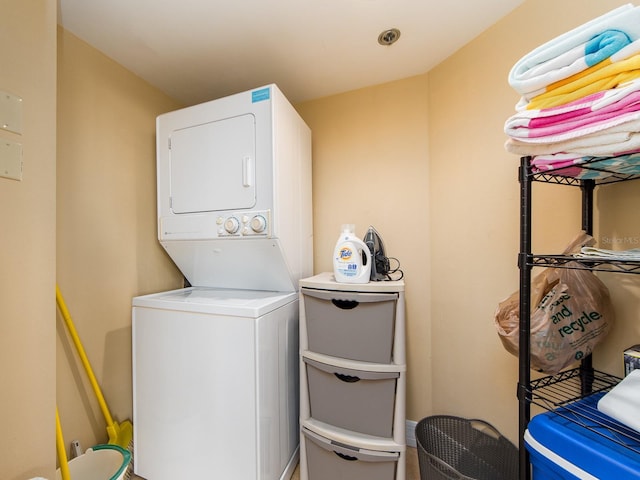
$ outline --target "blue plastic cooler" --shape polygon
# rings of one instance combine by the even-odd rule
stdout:
[[[597,401],[604,395],[599,392],[555,411],[537,415],[530,420],[525,436],[525,442],[531,460],[533,480],[640,480],[640,433],[628,428],[597,410]]]

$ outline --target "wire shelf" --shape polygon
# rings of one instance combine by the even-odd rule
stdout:
[[[583,180],[576,178],[548,172],[530,172],[529,174],[533,181],[572,186],[581,186],[583,181]],[[615,183],[630,180],[639,179],[640,175],[634,174],[614,174],[610,176],[598,179],[594,179],[595,184],[600,185]]]
[[[640,261],[636,260],[614,260],[605,258],[589,257],[590,258],[559,255],[530,255],[527,264],[533,267],[538,266],[559,268],[578,269],[622,273],[640,274]]]
[[[582,210],[582,229],[588,233],[593,232],[594,194],[596,186],[640,179],[640,173],[627,173],[632,170],[622,166],[614,166],[618,171],[606,170],[607,162],[594,160],[582,164],[551,171],[535,171],[532,162],[532,157],[522,157],[518,174],[520,186],[520,250],[518,262],[522,287],[520,291],[520,330],[521,340],[530,334],[529,311],[531,267],[546,267],[635,274],[640,274],[640,261],[592,257],[587,258],[562,255],[532,255],[532,183],[539,182],[577,187],[581,190]],[[519,426],[522,433],[526,429],[531,415],[530,406],[535,405],[551,412],[580,429],[584,428],[630,451],[635,455],[640,454],[640,433],[625,426],[597,410],[597,401],[617,384],[622,379],[591,369],[591,357],[582,360],[581,367],[531,381],[530,358],[526,355],[520,355],[518,392],[519,406]],[[522,434],[519,440],[520,451],[519,460],[519,480],[531,480],[531,470],[528,454]],[[576,167],[582,170],[581,174],[592,177],[583,179],[572,177]]]
[[[640,178],[640,174],[634,173],[626,173],[623,166],[618,172],[614,169],[609,169],[603,162],[602,158],[594,157],[591,161],[583,163],[545,171],[534,171],[533,165],[529,164],[527,174],[533,181],[574,186],[581,186],[584,181],[592,181],[597,185],[608,184],[637,179]],[[591,172],[593,177],[597,177],[601,176],[603,178],[581,179],[570,176],[577,168],[586,172]]]
[[[585,371],[577,368],[531,381],[529,393],[531,403],[562,417],[591,431],[635,453],[640,454],[640,433],[618,422],[597,409],[597,402],[603,395],[620,382],[620,378],[597,370]]]

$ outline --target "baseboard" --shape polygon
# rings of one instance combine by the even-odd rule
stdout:
[[[407,419],[405,423],[406,435],[406,445],[410,447],[416,447],[415,428],[418,422]]]

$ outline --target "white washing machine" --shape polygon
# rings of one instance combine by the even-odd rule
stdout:
[[[312,274],[311,131],[274,84],[158,116],[157,123],[158,240],[192,287],[133,298],[133,409],[135,454],[134,473],[148,480],[205,479],[228,480],[289,480],[298,459],[298,280]]]
[[[296,293],[283,294],[243,290],[227,290],[197,287],[134,298],[133,304],[133,342],[136,347],[133,377],[134,384],[135,472],[149,480],[206,479],[270,479],[290,478],[297,463],[298,431],[297,369],[298,297]]]

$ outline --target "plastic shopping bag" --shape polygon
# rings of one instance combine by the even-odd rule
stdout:
[[[576,362],[592,352],[594,347],[604,339],[614,322],[614,312],[608,289],[594,273],[588,270],[580,269],[580,264],[569,262],[562,268],[547,268],[533,278],[531,284],[530,355],[532,368],[548,374],[554,374]],[[499,304],[495,314],[495,327],[506,350],[517,356],[519,349],[519,292],[517,291]],[[579,250],[581,246],[595,243],[591,237],[582,233],[565,249],[565,255]]]

